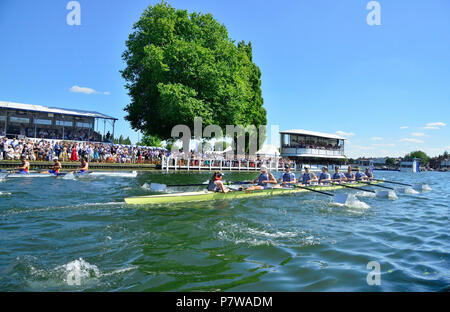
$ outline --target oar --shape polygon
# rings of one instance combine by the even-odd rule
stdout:
[[[332,194],[330,193],[317,190],[307,187],[305,187],[297,185],[297,187],[313,192],[319,193],[325,195],[333,197],[334,201],[334,203],[338,203],[344,205],[347,203],[348,198],[348,194]]]
[[[162,191],[166,189],[168,187],[189,187],[202,186],[206,186],[209,184],[184,184],[174,185],[170,185],[155,183],[151,183],[150,188],[153,190],[158,191]],[[247,184],[251,184],[251,182],[247,181],[243,181],[241,182],[227,182],[223,184],[228,185],[232,185]]]
[[[228,181],[223,183],[225,184],[223,185],[238,185],[253,184],[253,182],[252,181],[248,181],[234,182]]]
[[[396,190],[393,188],[384,186],[376,184],[373,184],[369,182],[362,181],[358,181],[358,183],[364,183],[368,185],[374,186],[387,189],[392,190]]]
[[[299,188],[308,190],[314,192],[322,194],[329,196],[334,197],[334,194],[333,194],[326,192],[313,189],[310,189],[312,188],[297,185]]]
[[[347,188],[359,190],[372,193],[376,193],[376,192],[371,190],[367,190],[362,188],[351,186],[344,184],[333,184],[337,186],[342,186]]]
[[[391,181],[386,180],[374,179],[375,181],[384,182],[388,183],[401,185],[406,186],[412,186],[414,185],[397,182]]]

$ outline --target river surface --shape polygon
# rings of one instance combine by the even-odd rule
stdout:
[[[358,195],[362,205],[346,206],[334,204],[332,198],[316,193],[305,193],[267,198],[251,198],[227,201],[174,204],[155,206],[126,206],[124,197],[150,194],[149,185],[153,182],[170,184],[201,183],[209,179],[209,173],[140,173],[136,178],[108,177],[87,177],[70,180],[51,178],[6,179],[0,180],[0,291],[440,291],[450,289],[450,238],[449,234],[450,174],[435,172],[414,173],[377,172],[378,177],[401,182],[428,184],[432,190],[417,193],[411,190],[398,194],[398,199]],[[243,173],[226,173],[226,180],[239,181],[254,178],[255,174]],[[197,190],[193,186],[170,191]],[[355,193],[355,190],[339,190],[340,193]]]

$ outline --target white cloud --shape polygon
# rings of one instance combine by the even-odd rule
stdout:
[[[372,144],[372,146],[379,147],[395,147],[396,145],[397,144],[389,143],[387,144]]]
[[[415,143],[425,143],[421,140],[412,138],[405,138],[398,141],[401,141],[399,142]]]
[[[110,95],[110,92],[100,92],[95,90],[91,88],[86,87],[82,87],[75,85],[68,90],[71,92],[75,93],[92,94],[99,94]]]
[[[399,128],[401,129],[408,129],[408,126],[403,126],[401,127]]]
[[[412,133],[412,136],[418,137],[422,137],[426,135],[425,134],[420,132],[419,132]]]
[[[441,122],[432,122],[434,123],[429,123],[425,126],[432,127],[445,127],[446,125],[445,123]]]
[[[370,146],[369,146],[354,145],[353,144],[352,149],[363,150],[365,151],[370,150],[374,150],[374,147]]]
[[[345,137],[353,136],[356,134],[349,132],[349,133],[342,131],[336,131],[336,133],[337,135]]]
[[[441,128],[434,126],[426,126],[421,129],[432,130],[438,130]]]
[[[377,141],[381,141],[384,139],[380,137],[372,137],[371,140]]]

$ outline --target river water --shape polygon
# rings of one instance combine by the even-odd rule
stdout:
[[[150,194],[149,186],[151,182],[171,184],[201,183],[209,179],[209,173],[141,173],[135,178],[107,177],[87,177],[70,180],[50,178],[4,179],[0,181],[0,291],[435,291],[448,290],[450,283],[450,239],[449,234],[450,178],[449,173],[429,172],[419,173],[377,172],[378,177],[401,182],[428,184],[432,190],[417,193],[411,190],[398,194],[398,199],[367,196],[358,197],[364,204],[351,207],[333,204],[332,199],[320,194],[305,193],[267,198],[252,198],[228,201],[187,203],[155,206],[128,206],[122,201],[125,197]],[[226,173],[226,179],[234,181],[246,180],[256,175],[248,173]],[[180,188],[172,191],[197,190],[199,188]],[[352,190],[340,190],[341,193],[356,193]],[[375,267],[367,264],[375,260]]]

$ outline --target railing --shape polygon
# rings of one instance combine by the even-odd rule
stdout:
[[[216,160],[194,159],[187,159],[167,157],[163,157],[161,163],[161,169],[167,171],[171,170],[202,171],[252,171],[258,172],[263,164],[269,169],[267,170],[276,172],[280,171],[284,171],[286,163],[282,161],[248,161],[226,160]],[[321,171],[325,165],[318,165],[305,163],[303,164],[290,163],[291,171],[302,171],[304,166],[309,166],[312,171]],[[329,168],[329,172],[333,172],[335,164],[328,164],[326,166]],[[339,165],[341,171],[347,170],[348,166],[346,165]]]
[[[167,171],[172,170],[181,170],[194,171],[192,170],[205,171],[259,171],[261,166],[265,165],[269,171],[283,171],[287,163],[278,161],[249,161],[227,160],[187,159],[167,157],[163,157],[161,163],[162,169]],[[295,163],[290,164],[292,170],[296,171],[297,167]]]
[[[280,153],[284,156],[295,156],[310,155],[331,156],[344,156],[344,149],[334,150],[319,149],[303,148],[294,148],[290,147],[292,148],[282,148]]]

